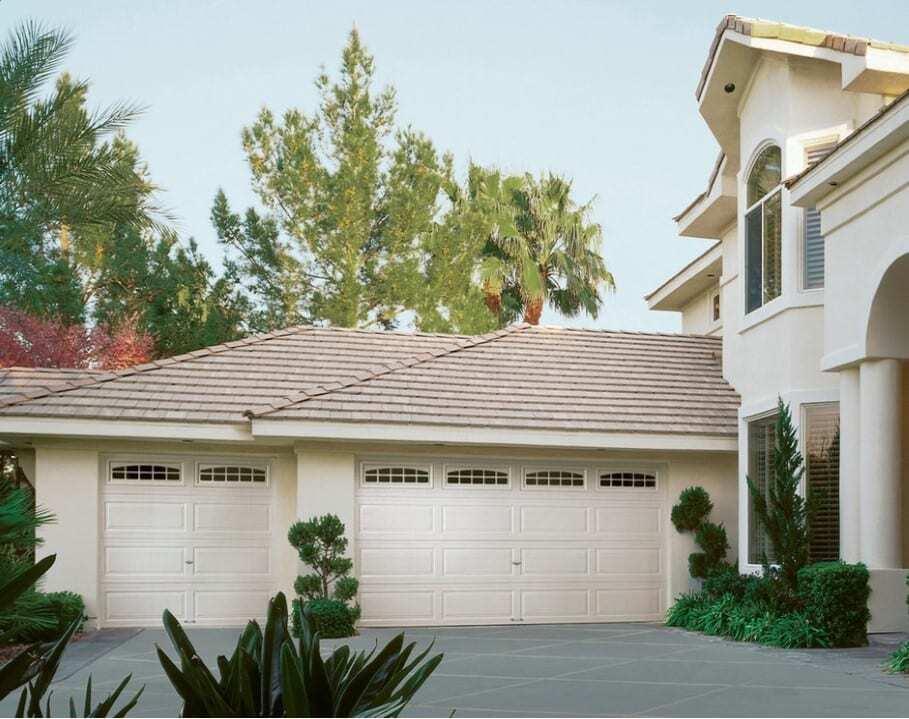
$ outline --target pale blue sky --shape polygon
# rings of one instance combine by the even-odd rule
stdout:
[[[355,22],[376,60],[379,81],[397,87],[401,120],[427,133],[441,149],[452,150],[462,169],[468,159],[514,171],[552,171],[573,177],[579,200],[596,195],[595,217],[605,228],[604,254],[619,287],[596,322],[582,317],[564,321],[547,314],[543,321],[624,329],[678,331],[677,315],[647,311],[642,296],[707,247],[703,241],[678,238],[671,218],[704,188],[717,148],[698,114],[693,92],[717,23],[726,12],[756,16],[887,40],[909,42],[909,1],[885,0],[861,3],[850,0],[710,0],[627,2],[564,0],[557,2],[448,0],[362,2],[267,0],[5,0],[0,6],[0,27],[7,29],[27,16],[70,29],[78,40],[65,68],[92,81],[91,101],[102,104],[130,98],[148,109],[128,133],[138,144],[156,182],[167,189],[162,201],[178,216],[181,234],[194,237],[213,259],[221,254],[208,217],[214,192],[221,185],[237,209],[254,201],[240,144],[240,131],[264,104],[279,112],[290,105],[311,111],[317,98],[312,84],[321,64],[334,72],[348,31]]]

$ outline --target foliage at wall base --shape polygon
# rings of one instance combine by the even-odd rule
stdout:
[[[706,578],[702,592],[681,595],[667,613],[667,625],[734,639],[788,648],[839,647],[861,646],[867,643],[866,626],[870,616],[867,608],[868,590],[868,570],[862,565],[850,565],[839,562],[818,563],[804,568],[799,573],[798,602],[789,599],[782,579],[774,573],[764,577],[744,576],[729,568],[716,571]]]

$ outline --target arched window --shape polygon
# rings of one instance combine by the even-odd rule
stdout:
[[[780,295],[782,282],[781,271],[782,176],[781,167],[781,152],[778,146],[772,145],[764,148],[755,159],[747,180],[745,227],[746,261],[746,312],[750,312]]]

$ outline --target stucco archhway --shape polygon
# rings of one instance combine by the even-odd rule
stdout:
[[[870,358],[878,358],[909,359],[909,252],[894,260],[883,274],[874,294],[869,314],[866,335],[866,355]]]

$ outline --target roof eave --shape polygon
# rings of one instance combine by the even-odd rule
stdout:
[[[694,298],[712,286],[718,284],[722,268],[722,244],[716,243],[645,297],[649,309],[661,311],[679,311]]]
[[[732,435],[666,433],[598,432],[500,428],[474,427],[443,425],[342,422],[260,418],[252,420],[252,435],[256,438],[275,440],[317,440],[425,443],[456,445],[597,449],[731,452],[737,451],[737,437]]]
[[[124,440],[155,440],[233,442],[254,442],[248,423],[228,423],[224,424],[193,422],[124,420],[120,419],[85,419],[66,417],[7,416],[0,416],[0,437],[98,438]]]

